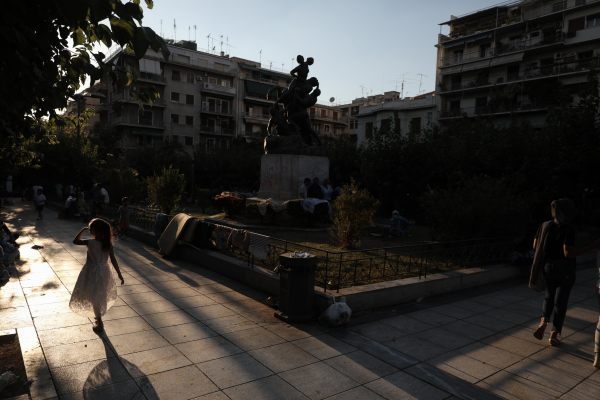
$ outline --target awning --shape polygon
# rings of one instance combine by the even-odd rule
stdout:
[[[159,61],[144,59],[140,59],[139,62],[139,68],[140,72],[145,72],[155,74],[161,74],[160,65]]]
[[[461,65],[450,67],[442,69],[440,73],[441,75],[445,75],[452,74],[461,73],[463,68],[463,67],[462,63]]]
[[[504,56],[494,58],[491,60],[490,67],[505,64],[522,61],[522,60],[524,56],[524,52],[519,52],[521,53],[512,54]]]
[[[283,78],[287,79],[291,79],[292,77],[288,74],[283,74],[268,70],[264,70],[256,67],[247,65],[241,63],[237,64],[243,69],[262,73],[262,74],[270,76],[274,76]]]
[[[268,91],[274,87],[274,85],[265,84],[257,82],[245,80],[245,87],[246,91],[252,93],[262,95],[267,95]]]
[[[470,36],[463,38],[458,39],[451,41],[443,42],[442,44],[444,48],[452,47],[457,46],[461,44],[468,43],[483,39],[490,38],[493,36],[493,32],[485,32],[487,33],[483,33]]]
[[[478,69],[488,68],[490,64],[491,60],[490,58],[483,60],[463,65],[462,72],[465,72]]]
[[[132,132],[131,133],[135,135],[142,135],[156,137],[163,137],[165,136],[161,133],[149,132],[136,130],[132,130]]]

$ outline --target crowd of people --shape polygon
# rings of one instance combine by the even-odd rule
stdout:
[[[315,177],[312,182],[310,178],[305,178],[303,183],[298,190],[298,199],[309,199],[309,198],[322,200],[326,200],[331,203],[341,194],[342,188],[342,184],[333,189],[328,179],[324,179],[323,184],[320,184],[319,178]]]

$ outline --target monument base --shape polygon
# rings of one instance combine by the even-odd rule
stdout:
[[[264,154],[261,160],[261,172],[260,189],[257,195],[258,198],[265,199],[271,198],[275,200],[282,201],[298,198],[298,189],[306,177],[312,180],[317,177],[322,183],[324,179],[329,178],[329,159],[325,157],[301,155],[279,154]]]

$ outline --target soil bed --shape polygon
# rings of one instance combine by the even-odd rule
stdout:
[[[29,388],[23,385],[27,380],[24,363],[22,356],[19,339],[17,335],[5,335],[0,337],[0,375],[9,370],[13,372],[16,376],[20,376],[19,381],[15,382],[3,389],[0,393],[0,399],[6,399],[29,393]]]

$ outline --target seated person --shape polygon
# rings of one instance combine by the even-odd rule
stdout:
[[[321,187],[323,194],[323,198],[328,201],[331,202],[332,200],[333,190],[330,184],[328,179],[325,179],[322,186]]]
[[[320,185],[319,184],[319,178],[314,177],[313,183],[308,189],[308,198],[310,198],[323,199],[324,197],[323,192]]]
[[[16,239],[18,239],[20,235],[16,234],[13,234],[3,221],[0,220],[0,226],[1,230],[0,235],[0,241],[4,240],[5,241],[13,245],[17,245],[18,246],[16,243]]]
[[[400,216],[399,212],[395,210],[392,214],[392,218],[390,220],[390,236],[394,236],[398,237],[409,236],[408,230],[409,222],[401,216]]]
[[[301,199],[307,199],[308,197],[308,191],[307,193],[308,188],[310,185],[310,180],[309,178],[305,178],[304,183],[299,187],[298,192],[298,198]]]

